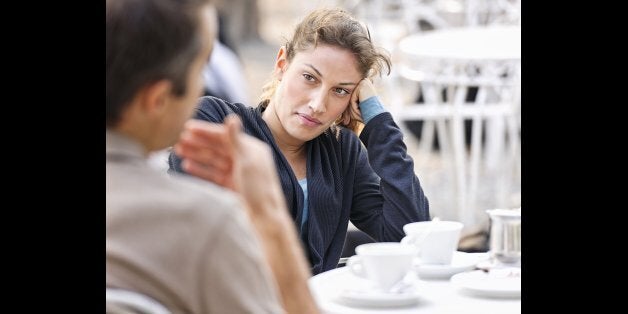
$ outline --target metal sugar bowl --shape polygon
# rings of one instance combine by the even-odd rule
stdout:
[[[490,255],[494,262],[510,266],[520,266],[521,254],[521,208],[515,209],[497,209],[485,210],[490,218]]]

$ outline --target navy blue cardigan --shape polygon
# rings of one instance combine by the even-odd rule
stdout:
[[[376,116],[366,124],[359,138],[351,131],[343,127],[332,127],[319,136],[307,142],[307,174],[309,217],[303,229],[307,232],[301,235],[314,274],[336,268],[343,248],[349,220],[358,228],[378,241],[399,241],[404,236],[403,225],[412,222],[429,220],[429,204],[414,170],[414,164],[402,140],[402,134],[389,113],[385,112]],[[262,117],[262,107],[253,108],[238,103],[233,104],[211,96],[200,98],[195,118],[212,122],[222,122],[227,115],[235,113],[241,117],[245,132],[266,142],[271,146],[287,204],[296,225],[300,226],[304,199],[302,190],[289,164],[276,144],[270,130]],[[181,159],[173,153],[169,157],[170,170],[183,172],[180,166]]]

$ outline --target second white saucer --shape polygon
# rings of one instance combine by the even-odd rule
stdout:
[[[455,275],[451,278],[451,283],[458,288],[470,294],[486,297],[505,298],[521,298],[521,283],[520,268],[518,271],[512,271],[510,275],[508,269],[504,268],[503,271],[495,274],[485,272],[481,270],[463,273]],[[510,269],[517,270],[516,268],[512,268]]]
[[[459,251],[455,251],[451,263],[447,265],[431,264],[424,264],[418,259],[415,270],[421,279],[448,279],[452,276],[458,273],[473,269],[477,263],[489,258],[488,253],[468,253]]]

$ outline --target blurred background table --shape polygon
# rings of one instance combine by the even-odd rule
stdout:
[[[488,176],[494,179],[486,184],[493,184],[496,191],[493,195],[492,208],[518,206],[511,203],[508,194],[514,180],[520,181],[520,141],[521,31],[519,26],[494,25],[490,26],[450,28],[407,36],[401,39],[397,47],[399,56],[399,79],[418,83],[416,100],[406,101],[397,96],[390,111],[397,121],[422,121],[419,144],[419,155],[429,156],[436,146],[449,171],[449,178],[454,186],[456,206],[454,212],[435,213],[447,219],[461,221],[467,226],[475,225],[481,220],[486,220],[485,208],[479,207],[477,202],[480,176]]]

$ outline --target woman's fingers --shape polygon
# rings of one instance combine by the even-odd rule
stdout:
[[[351,95],[350,104],[352,108],[355,107],[357,108],[359,101],[360,83],[362,82],[359,82],[356,88]]]
[[[353,91],[350,102],[350,110],[351,118],[360,122],[363,122],[360,109],[359,107],[359,103],[364,99],[362,97],[361,99],[362,92],[363,82],[369,78],[366,78],[361,80],[355,90]]]
[[[376,91],[372,81],[368,78],[364,78],[360,83],[358,87],[359,89],[358,101],[363,101],[371,97],[376,95]]]
[[[357,104],[351,106],[351,118],[354,120],[356,120],[363,123],[363,120],[361,116],[361,112]]]

